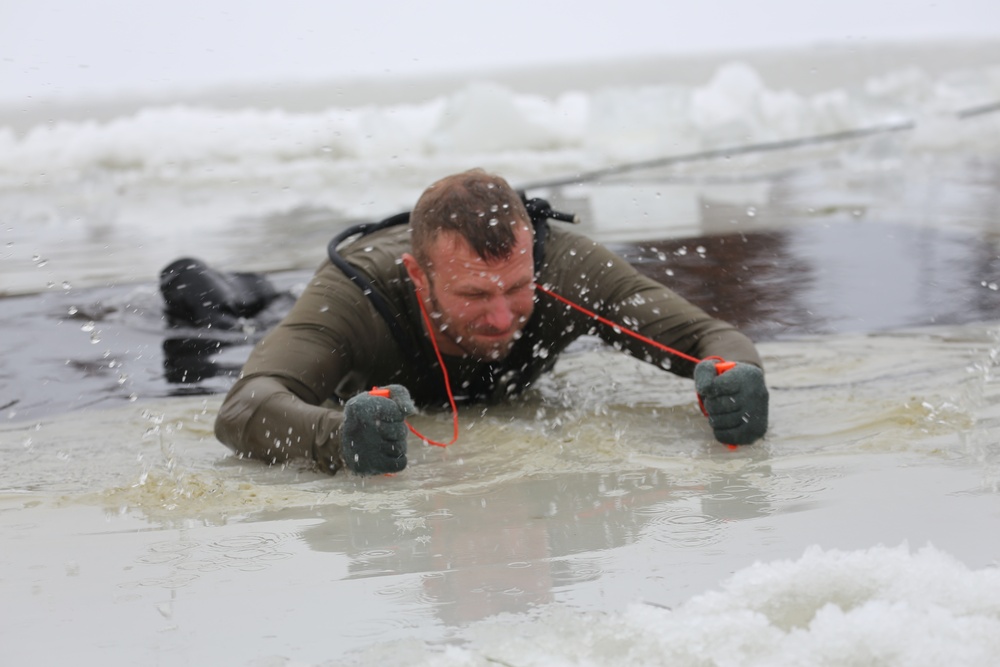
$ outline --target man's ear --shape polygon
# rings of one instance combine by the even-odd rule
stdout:
[[[429,278],[425,270],[419,264],[413,255],[404,252],[402,259],[404,266],[411,280],[418,291],[422,291],[429,290],[430,286]]]

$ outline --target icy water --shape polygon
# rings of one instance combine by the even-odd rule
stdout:
[[[301,113],[154,108],[105,123],[72,122],[6,134],[0,200],[5,236],[1,287],[0,468],[0,662],[132,664],[652,665],[991,665],[1000,651],[1000,251],[998,114],[954,115],[1000,99],[998,70],[980,65],[948,74],[892,70],[820,93],[773,91],[759,73],[744,65],[725,68],[702,85],[626,87],[548,99],[481,85],[421,104]],[[642,270],[747,330],[761,344],[772,394],[771,430],[764,442],[734,452],[713,442],[688,382],[586,340],[571,350],[537,388],[508,406],[463,409],[460,442],[444,450],[412,441],[411,467],[393,478],[326,477],[301,466],[268,468],[231,457],[211,434],[215,410],[259,330],[223,339],[165,329],[153,281],[162,265],[180,254],[198,255],[223,268],[276,270],[275,281],[293,292],[321,260],[329,235],[349,221],[404,209],[432,176],[476,164],[507,173],[516,184],[550,183],[531,191],[581,215],[583,231],[609,243]],[[915,127],[847,141],[701,158],[554,185],[551,181],[628,162],[895,122],[917,118]],[[449,432],[449,416],[430,413],[414,418],[422,433]]]

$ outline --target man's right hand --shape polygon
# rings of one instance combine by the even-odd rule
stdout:
[[[345,403],[341,442],[342,456],[347,467],[356,473],[366,475],[398,472],[406,468],[406,443],[408,428],[404,419],[409,415],[414,414],[416,410],[407,389],[401,385],[390,385],[384,389],[388,391],[388,397],[369,392],[356,395]]]

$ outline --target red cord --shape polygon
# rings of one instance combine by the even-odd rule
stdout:
[[[452,411],[453,425],[453,436],[451,441],[447,443],[438,442],[423,435],[418,431],[407,421],[407,426],[412,433],[428,444],[440,447],[446,447],[456,442],[459,436],[459,421],[456,403],[451,388],[448,374],[433,331],[433,326],[422,299],[417,294],[417,300],[436,356],[440,365],[449,402]],[[696,364],[702,360],[665,345],[624,327],[589,310],[536,283],[536,289],[541,292],[612,328],[616,331],[626,334],[656,348],[678,357]]]
[[[456,403],[451,388],[447,371],[435,337],[433,327],[422,299],[418,293],[417,299],[434,351],[440,365],[448,398],[452,412],[453,422],[453,436],[451,441],[447,443],[438,442],[423,435],[418,431],[407,421],[407,426],[412,433],[428,444],[440,447],[446,447],[456,442],[459,434],[459,421]]]
[[[563,297],[540,285],[536,285],[536,289],[547,295],[612,328],[616,331],[626,334],[656,348],[680,358],[696,364],[703,360],[679,351],[626,328],[591,311]]]

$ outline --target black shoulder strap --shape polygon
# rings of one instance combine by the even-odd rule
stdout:
[[[366,235],[389,227],[409,223],[410,212],[404,212],[390,217],[377,223],[363,223],[349,227],[334,237],[328,244],[327,252],[332,264],[338,268],[353,282],[359,287],[388,325],[393,336],[407,355],[412,358],[417,358],[420,352],[413,347],[410,339],[398,321],[396,314],[378,291],[374,289],[370,281],[340,255],[337,247],[350,237]]]

